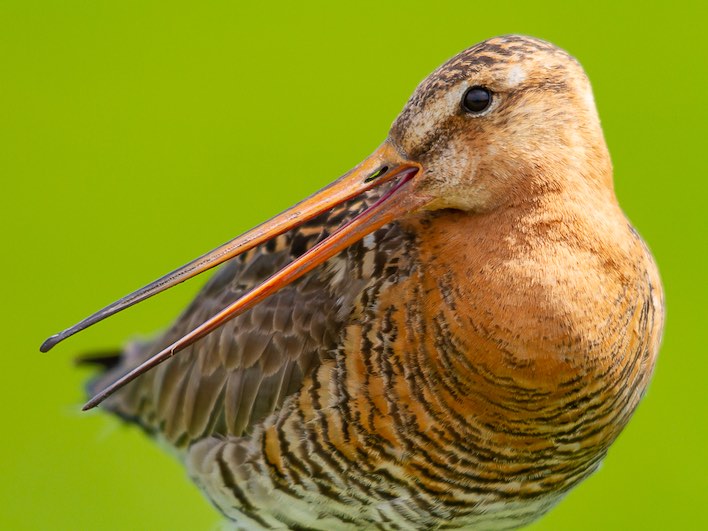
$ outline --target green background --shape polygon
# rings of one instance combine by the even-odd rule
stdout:
[[[0,529],[214,529],[220,520],[174,460],[136,430],[126,428],[102,413],[79,413],[87,371],[71,365],[76,354],[118,346],[127,339],[163,328],[191,298],[203,280],[194,281],[75,337],[46,355],[36,350],[46,336],[266,218],[347,170],[378,145],[416,84],[441,62],[472,44],[498,33],[527,33],[553,41],[581,59],[591,78],[615,168],[617,191],[623,207],[654,250],[667,291],[668,317],[663,346],[652,387],[628,428],[613,447],[600,472],[570,494],[560,506],[532,528],[536,530],[700,529],[708,527],[708,452],[706,406],[706,137],[708,80],[705,13],[688,3],[554,2],[422,2],[290,3],[87,1],[0,1],[0,161],[3,267],[0,471]]]

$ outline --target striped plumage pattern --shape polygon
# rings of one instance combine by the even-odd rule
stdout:
[[[157,434],[169,444],[181,449],[209,434],[216,433],[240,436],[281,406],[284,400],[301,387],[304,376],[331,354],[339,339],[340,331],[349,314],[356,293],[350,290],[337,291],[347,281],[331,267],[285,287],[253,310],[232,320],[205,338],[186,348],[184,353],[141,377],[141,383],[111,398],[106,405],[128,420],[135,421],[151,434]],[[155,342],[130,344],[117,366],[91,382],[88,390],[93,393],[121,374],[171,343],[249,290],[329,234],[345,217],[355,215],[379,195],[372,191],[368,197],[353,202],[248,252],[227,263],[210,281],[170,329]],[[360,243],[347,250],[348,254],[358,252]],[[332,264],[341,264],[343,256],[333,260]]]
[[[240,529],[511,529],[531,522],[552,507],[567,491],[594,471],[633,412],[648,384],[660,339],[663,316],[661,284],[652,257],[615,202],[601,194],[588,200],[571,190],[554,189],[536,200],[473,214],[448,208],[416,214],[376,231],[252,310],[233,320],[109,398],[106,407],[177,448],[191,475],[210,499]],[[118,365],[92,383],[97,388],[184,334],[331,232],[378,196],[373,192],[233,260],[219,272],[165,336],[151,344],[131,345]],[[416,120],[404,112],[403,122]]]

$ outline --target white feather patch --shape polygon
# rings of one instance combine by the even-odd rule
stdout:
[[[514,65],[510,70],[507,78],[507,82],[510,87],[514,87],[519,85],[521,83],[526,79],[526,72],[520,65]]]

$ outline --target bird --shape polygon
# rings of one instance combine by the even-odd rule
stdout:
[[[46,340],[42,352],[86,327],[212,267],[225,263],[170,328],[153,341],[133,341],[118,353],[86,360],[104,368],[89,384],[89,409],[99,404],[171,448],[211,503],[238,529],[484,529],[518,529],[540,518],[598,467],[647,390],[659,351],[664,319],[664,293],[654,257],[619,206],[614,190],[612,165],[588,78],[578,60],[550,42],[523,35],[506,35],[482,41],[445,62],[418,85],[382,143],[369,157],[330,185],[268,221]]]

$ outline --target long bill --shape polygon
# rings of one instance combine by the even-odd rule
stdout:
[[[320,214],[370,189],[381,185],[404,173],[419,169],[418,165],[403,158],[387,140],[374,152],[356,167],[326,187],[292,207],[251,230],[107,306],[72,326],[48,338],[40,347],[40,352],[46,352],[65,339],[127,308],[191,278],[247,251],[285,232],[297,227]]]
[[[421,170],[419,165],[404,158],[387,141],[361,164],[327,187],[292,208],[219,248],[100,311],[75,326],[49,339],[43,346],[45,351],[62,339],[110,315],[239,254],[284,232],[300,225],[306,221],[376,186],[393,181],[381,197],[371,206],[266,280],[205,322],[110,385],[85,404],[84,410],[95,407],[118,389],[209,333],[226,322],[247,310],[316,267],[373,231],[406,214],[418,210],[429,201],[426,197],[412,192],[411,180]]]

